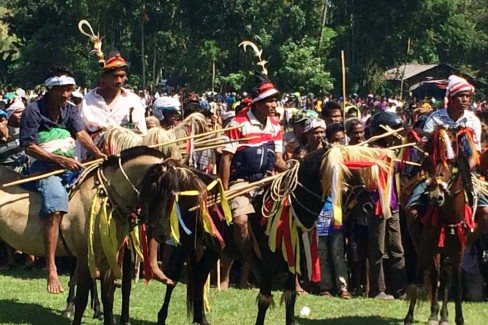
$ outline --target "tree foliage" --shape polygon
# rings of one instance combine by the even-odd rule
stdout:
[[[405,62],[430,63],[447,63],[482,80],[488,80],[488,70],[484,56],[488,47],[487,0],[374,0],[267,0],[134,0],[130,1],[98,0],[0,0],[0,58],[0,79],[31,88],[42,80],[51,65],[67,65],[72,67],[79,84],[91,87],[97,83],[99,70],[96,58],[89,54],[91,47],[88,38],[79,33],[76,23],[81,19],[88,19],[96,31],[104,36],[103,51],[107,54],[116,49],[131,63],[129,84],[140,87],[145,79],[147,85],[156,85],[163,79],[182,78],[197,92],[212,88],[212,71],[215,66],[214,89],[244,91],[251,85],[256,61],[252,54],[243,52],[237,45],[243,40],[252,40],[262,48],[264,59],[269,61],[270,76],[283,91],[317,92],[341,91],[341,75],[340,51],[345,50],[348,90],[367,92],[381,89],[383,72],[387,69]],[[409,39],[411,46],[407,54]]]

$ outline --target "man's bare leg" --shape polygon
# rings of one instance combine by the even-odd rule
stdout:
[[[243,259],[243,267],[242,269],[243,273],[240,280],[240,287],[247,288],[249,287],[247,279],[248,281],[249,267],[253,272],[258,271],[258,267],[256,259],[253,248],[250,232],[248,219],[248,215],[242,215],[234,217],[234,239]],[[260,281],[259,274],[256,275],[258,283]]]
[[[221,290],[225,290],[229,288],[230,282],[230,273],[234,260],[234,259],[225,255],[222,255],[221,260],[220,267],[221,265],[221,277],[220,286]]]
[[[46,262],[47,274],[47,289],[49,293],[57,294],[58,293],[65,292],[59,280],[57,269],[55,262],[56,246],[57,246],[59,231],[59,227],[63,214],[62,212],[54,212],[46,216],[43,220],[44,232],[44,242]]]
[[[157,261],[159,243],[154,239],[150,237],[148,244],[148,251],[150,267],[152,272],[152,278],[169,286],[174,286],[174,282],[164,274],[164,273],[160,268],[158,264],[158,259]]]

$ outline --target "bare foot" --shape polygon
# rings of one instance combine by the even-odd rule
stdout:
[[[58,294],[64,292],[64,290],[59,280],[58,276],[56,272],[52,272],[54,273],[48,273],[47,285],[47,289],[49,293],[54,294]]]
[[[152,274],[153,272],[152,278],[164,284],[169,286],[173,286],[175,285],[173,281],[164,274],[159,268],[153,270]]]
[[[229,282],[227,281],[221,281],[220,284],[220,289],[223,290],[227,290],[229,287]]]

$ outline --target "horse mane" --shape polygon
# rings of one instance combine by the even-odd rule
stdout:
[[[144,137],[142,134],[138,133],[133,130],[120,126],[114,125],[110,125],[107,129],[104,136],[105,141],[105,145],[109,153],[113,154],[117,154],[126,149],[137,146],[142,146]]]
[[[150,129],[145,136],[133,130],[118,126],[109,126],[106,131],[105,136],[105,144],[110,154],[116,154],[124,150],[132,147],[144,145],[149,146],[170,142],[187,136],[190,134],[197,134],[205,132],[205,127],[206,119],[201,113],[193,113],[187,117],[173,129],[167,130],[159,127]],[[181,159],[181,155],[177,142],[170,145],[158,147],[158,150],[162,151],[165,155]]]
[[[336,174],[337,180],[337,184],[341,184],[351,173],[345,162],[374,162],[378,167],[381,170],[391,174],[393,165],[390,161],[383,159],[387,157],[392,158],[394,154],[393,151],[385,149],[360,146],[353,146],[333,145],[323,157],[321,166],[322,176],[322,189],[324,195],[330,195],[332,192],[332,186],[334,174]],[[365,169],[365,172],[360,172],[363,181],[373,178],[369,169]]]
[[[149,155],[158,158],[165,158],[166,156],[161,152],[155,149],[149,148],[145,146],[138,146],[126,149],[120,152],[120,159],[121,163],[125,163],[127,161],[143,155]],[[114,166],[118,166],[119,162],[119,156],[113,155],[108,157],[108,158],[103,164],[103,168]]]
[[[359,168],[358,172],[363,183],[369,188],[373,188],[377,190],[380,195],[381,206],[385,217],[391,216],[390,205],[391,197],[391,193],[393,186],[392,178],[394,170],[395,156],[392,150],[359,146],[346,146],[338,144],[334,144],[323,157],[321,166],[322,176],[322,197],[331,196],[334,207],[342,207],[342,193],[346,185],[346,179],[351,176],[350,167],[352,165]],[[340,214],[340,210],[334,209],[334,218],[340,222],[341,216],[336,216],[336,214]]]

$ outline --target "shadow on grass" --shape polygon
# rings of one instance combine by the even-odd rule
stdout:
[[[400,324],[404,322],[400,319],[386,318],[371,316],[351,316],[347,317],[328,319],[311,319],[296,317],[297,323],[301,325],[322,325],[327,324],[342,325],[383,325]]]
[[[32,268],[26,268],[22,266],[16,266],[12,268],[1,272],[2,276],[9,276],[18,279],[36,279],[45,278],[46,274],[45,270],[36,267]]]
[[[26,324],[70,324],[70,320],[61,316],[58,311],[35,304],[18,302],[13,300],[0,300],[0,323],[12,323],[17,324],[21,323]]]
[[[71,324],[72,319],[65,318],[61,315],[59,310],[50,309],[36,304],[24,303],[13,300],[0,300],[0,324],[10,323],[15,324],[57,324],[55,325]],[[131,319],[131,325],[142,325],[147,324],[147,321]],[[93,312],[89,307],[85,311],[84,318],[90,318]],[[120,321],[120,315],[115,315],[116,320]]]

